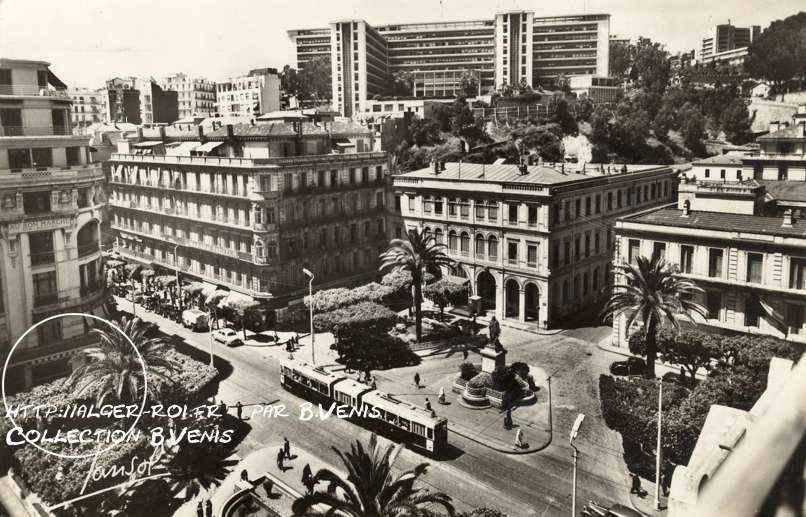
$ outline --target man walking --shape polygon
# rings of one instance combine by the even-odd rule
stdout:
[[[636,494],[640,496],[642,492],[641,483],[640,477],[636,473],[631,473],[632,482],[631,485],[631,494]]]
[[[524,448],[524,435],[523,430],[519,428],[516,433],[516,435],[515,444],[518,449],[520,449]]]
[[[207,499],[205,503],[205,512],[207,517],[214,517],[211,499]]]
[[[291,459],[290,448],[290,443],[286,436],[284,438],[283,449],[284,453],[284,457],[287,459]]]
[[[242,416],[243,406],[241,402],[239,400],[236,405],[237,418],[242,421],[243,420]]]
[[[282,447],[278,452],[276,459],[277,467],[282,471],[280,472],[284,472],[285,469],[284,464],[284,455]]]
[[[504,425],[505,429],[510,430],[513,426],[513,422],[512,418],[511,409],[507,409],[507,410],[504,421]]]
[[[420,386],[420,380],[421,380],[420,376],[418,372],[415,372],[414,377],[414,383],[415,385],[419,390]]]

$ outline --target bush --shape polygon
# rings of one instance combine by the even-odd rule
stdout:
[[[378,302],[391,295],[395,292],[393,287],[373,282],[362,286],[351,289],[341,288],[330,289],[314,293],[313,298],[313,307],[315,312],[326,312],[333,311],[340,308],[366,301],[373,302]],[[306,296],[304,299],[306,306],[310,306],[310,296]]]
[[[490,373],[485,372],[480,372],[467,383],[468,388],[487,388],[492,386],[492,382]]]
[[[385,306],[372,302],[365,301],[323,313],[314,315],[314,324],[316,331],[324,332],[337,330],[340,335],[348,335],[357,332],[372,334],[384,333],[391,329],[397,319],[396,314]]]
[[[510,365],[511,370],[517,375],[521,378],[525,380],[528,378],[530,370],[529,366],[525,363],[521,362],[515,362]]]
[[[460,378],[468,381],[475,377],[478,373],[476,366],[469,362],[463,362],[460,366]]]

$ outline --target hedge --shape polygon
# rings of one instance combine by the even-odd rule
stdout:
[[[346,306],[368,301],[369,302],[379,302],[385,298],[395,293],[395,289],[393,287],[373,282],[362,286],[351,289],[343,288],[337,288],[316,292],[313,296],[313,308],[315,312],[329,312]],[[304,298],[305,305],[310,307],[311,299],[310,295]]]

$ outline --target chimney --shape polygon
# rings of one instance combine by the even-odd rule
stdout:
[[[793,225],[793,213],[792,209],[786,209],[784,212],[784,217],[782,227],[791,228]]]
[[[439,164],[440,171],[445,171],[446,169],[446,165],[445,161],[440,161]]]
[[[204,129],[202,125],[198,125],[197,128],[197,132],[199,140],[203,143],[204,143],[205,139],[204,133]]]
[[[435,175],[438,175],[440,172],[440,166],[439,164],[435,159],[432,163],[433,170]]]
[[[141,126],[138,126],[136,130],[137,137],[138,141],[142,141],[143,137],[143,130]]]
[[[226,129],[226,135],[228,139],[230,139],[234,138],[233,125],[231,124],[227,124]]]
[[[159,126],[158,130],[160,139],[161,140],[164,142],[165,142],[166,136],[165,126]]]
[[[687,199],[683,201],[683,208],[682,217],[689,217],[690,213],[690,208],[691,204],[690,200]]]

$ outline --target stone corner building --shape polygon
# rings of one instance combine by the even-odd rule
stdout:
[[[135,139],[119,143],[118,153],[111,155],[112,227],[117,239],[117,249],[125,256],[171,273],[179,269],[184,279],[200,281],[209,286],[230,291],[230,296],[261,301],[264,324],[271,325],[289,315],[288,308],[300,308],[309,283],[301,270],[308,267],[316,276],[315,287],[348,286],[371,278],[377,272],[378,256],[387,244],[386,209],[387,154],[374,151],[374,135],[360,125],[288,111],[265,115],[249,124],[219,126],[207,132],[200,126],[161,128],[148,134],[140,131]]]

